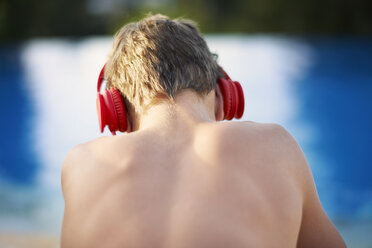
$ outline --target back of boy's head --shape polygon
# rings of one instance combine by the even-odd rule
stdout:
[[[136,23],[129,23],[121,28],[115,37],[111,54],[106,64],[105,71],[108,87],[116,87],[125,97],[126,101],[136,112],[140,109],[144,110],[156,102],[163,100],[172,100],[182,89],[191,89],[201,96],[205,95],[215,88],[217,82],[217,78],[222,75],[216,60],[216,56],[210,52],[205,41],[201,36],[195,25],[191,21],[182,19],[170,20],[167,16],[159,15],[150,16]]]

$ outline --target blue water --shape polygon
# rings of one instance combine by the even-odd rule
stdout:
[[[372,232],[372,164],[370,160],[372,133],[372,39],[342,38],[335,39],[319,38],[304,39],[263,36],[211,36],[207,38],[212,51],[220,53],[219,61],[234,79],[241,81],[246,97],[246,112],[243,119],[256,121],[280,123],[289,130],[302,147],[311,167],[321,201],[327,213],[341,230],[350,247],[370,247],[365,245],[372,241],[365,233]],[[59,232],[63,211],[63,203],[59,185],[61,165],[66,154],[73,145],[99,136],[95,113],[95,80],[111,46],[111,38],[98,38],[75,42],[64,40],[39,40],[16,46],[0,46],[0,117],[0,230],[34,230]],[[361,237],[355,238],[355,234],[364,235],[365,242]]]
[[[0,111],[1,115],[0,130],[0,177],[1,181],[8,181],[19,184],[33,184],[39,162],[33,151],[28,131],[31,127],[29,121],[35,113],[31,100],[24,88],[25,83],[26,84],[20,57],[21,48],[12,46],[0,47],[0,81],[1,85],[0,96]]]
[[[302,111],[300,118],[316,127],[322,139],[315,146],[307,149],[314,149],[321,156],[327,158],[328,164],[324,165],[332,168],[332,175],[328,179],[327,186],[318,190],[324,205],[330,209],[332,215],[351,218],[360,217],[372,217],[372,164],[370,156],[371,152],[372,128],[372,40],[339,39],[325,40],[314,39],[307,42],[316,50],[316,57],[315,62],[308,72],[308,76],[299,82],[296,89],[302,102]],[[333,198],[333,205],[327,204],[327,198]],[[315,173],[315,179],[321,180]]]

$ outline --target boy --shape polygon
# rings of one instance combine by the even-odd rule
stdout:
[[[116,34],[112,52],[103,72],[109,88],[119,90],[124,97],[127,114],[119,118],[128,134],[112,137],[105,137],[77,146],[70,151],[64,163],[62,171],[62,186],[65,202],[65,210],[61,241],[61,247],[131,247],[136,248],[153,247],[318,247],[345,247],[343,240],[325,213],[320,203],[309,167],[300,148],[291,136],[280,126],[273,124],[261,124],[250,122],[216,122],[224,119],[227,103],[217,82],[223,73],[199,32],[189,20],[173,20],[161,15],[154,15],[139,22],[126,25]],[[106,123],[103,114],[101,126]]]

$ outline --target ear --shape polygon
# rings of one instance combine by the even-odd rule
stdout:
[[[224,105],[222,93],[220,88],[218,84],[217,83],[215,90],[215,115],[216,121],[222,121],[224,118]]]
[[[132,132],[132,125],[128,114],[127,116],[127,127],[126,132],[128,133]]]
[[[126,102],[126,107],[127,113],[126,111],[127,117],[126,115],[127,123],[127,127],[126,132],[129,133],[134,131],[133,128],[133,120],[134,112],[132,108],[127,108],[128,104]]]

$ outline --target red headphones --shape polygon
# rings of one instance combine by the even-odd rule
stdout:
[[[105,126],[108,125],[110,131],[114,136],[116,131],[126,132],[127,128],[127,113],[123,97],[118,89],[114,88],[106,90],[101,94],[100,91],[101,85],[104,80],[104,73],[105,65],[99,75],[97,86],[97,98],[96,103],[97,111],[101,133],[103,132]],[[225,71],[224,72],[225,78],[218,78],[218,84],[222,92],[224,109],[224,120],[231,120],[234,118],[240,119],[242,117],[244,110],[244,96],[242,88],[239,82],[235,81],[232,81]]]

